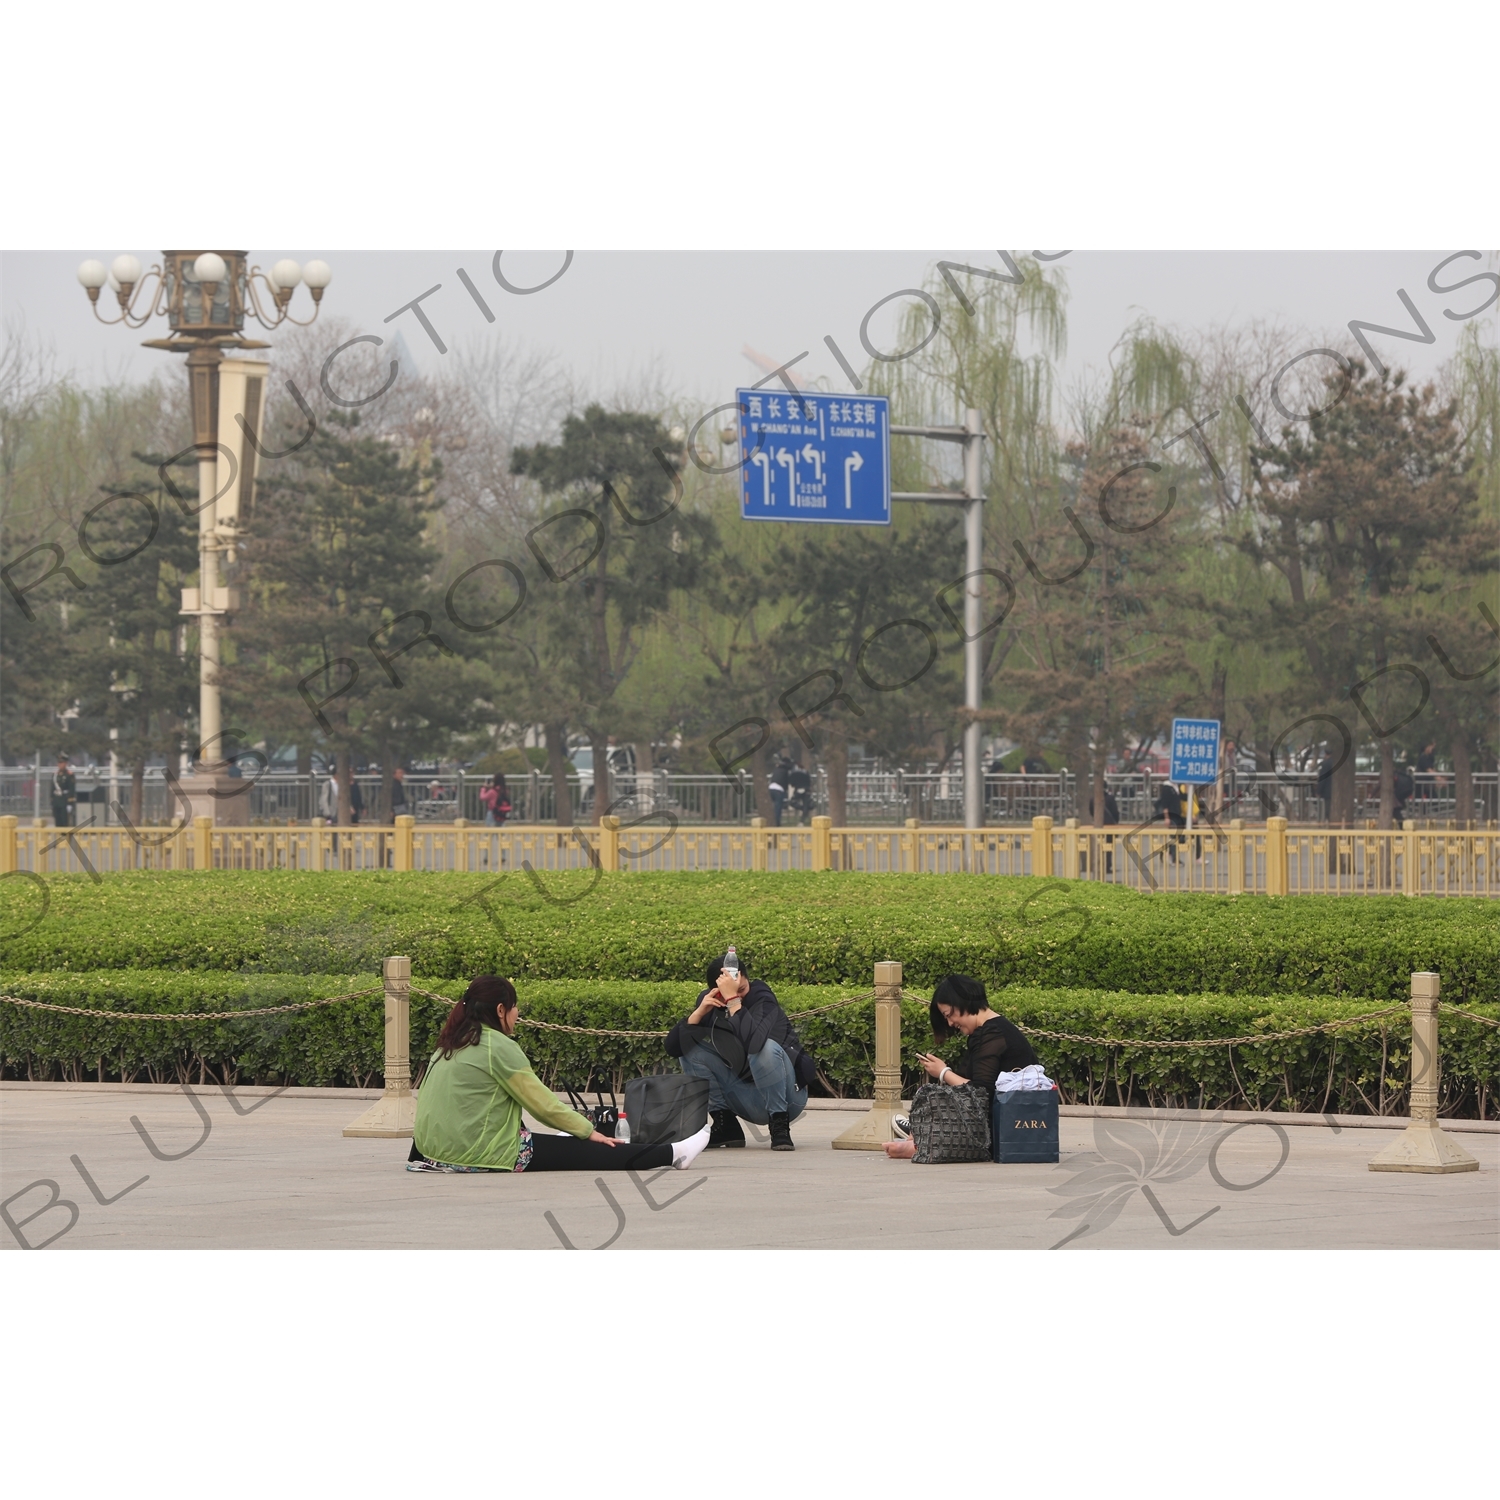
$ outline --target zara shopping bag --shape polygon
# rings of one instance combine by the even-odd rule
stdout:
[[[1020,1090],[995,1094],[992,1112],[992,1159],[998,1163],[1038,1162],[1055,1163],[1059,1160],[1059,1094],[1055,1086],[1045,1090]]]

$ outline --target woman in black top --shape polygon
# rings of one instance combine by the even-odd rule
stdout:
[[[1029,1041],[1012,1023],[989,1009],[984,983],[965,975],[948,975],[937,986],[929,1009],[935,1041],[942,1043],[959,1033],[969,1039],[964,1057],[956,1067],[931,1054],[919,1054],[918,1060],[935,1084],[952,1087],[975,1086],[990,1096],[1000,1073],[1040,1063]],[[909,1159],[917,1153],[915,1141],[908,1139],[886,1143],[885,1154],[894,1159]]]

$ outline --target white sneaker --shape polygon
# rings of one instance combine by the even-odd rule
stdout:
[[[679,1169],[687,1169],[708,1144],[713,1126],[709,1121],[696,1134],[682,1141],[672,1143],[673,1167]]]

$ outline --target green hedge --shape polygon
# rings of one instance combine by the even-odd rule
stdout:
[[[309,1012],[239,1021],[126,1023],[40,1013],[0,1004],[0,1060],[6,1077],[179,1080],[370,1086],[382,1080],[382,1001],[374,996]],[[1036,1041],[1037,1049],[1069,1102],[1401,1114],[1406,1107],[1410,1025],[1399,1015],[1351,1031],[1233,1049],[1154,1050]],[[1379,1001],[1286,995],[1143,995],[1080,989],[1012,987],[991,995],[996,1008],[1027,1028],[1156,1039],[1221,1037],[1307,1026],[1380,1008]],[[157,1011],[256,1007],[337,994],[374,983],[373,974],[287,977],[107,971],[85,974],[10,974],[4,992],[63,1004]],[[520,983],[524,1017],[625,1030],[665,1029],[685,1013],[696,992],[692,984],[533,980]],[[672,1065],[657,1039],[595,1038],[523,1028],[520,1039],[541,1075],[552,1083],[623,1079]],[[1494,1116],[1500,1084],[1500,1032],[1447,1013],[1442,1018],[1443,1113]],[[868,1098],[873,1061],[873,1004],[864,1002],[798,1023],[830,1092]],[[412,1050],[418,1065],[428,1055],[448,1005],[414,995]],[[776,986],[787,1010],[810,1009],[850,992],[833,987]],[[903,1004],[903,1034],[910,1047],[930,1045],[925,1005]],[[424,987],[456,997],[463,981],[429,981]],[[1486,1004],[1480,1011],[1500,1019],[1500,1006]]]
[[[1142,894],[1086,882],[973,876],[820,874],[552,875],[486,875],[129,872],[93,883],[85,876],[53,877],[45,918],[27,930],[43,895],[29,879],[0,882],[0,966],[7,970],[179,969],[291,975],[374,970],[386,953],[409,952],[417,975],[455,978],[489,970],[520,979],[687,980],[730,938],[772,983],[869,985],[876,960],[900,959],[910,986],[929,984],[949,970],[973,973],[990,983],[1150,993],[1288,994],[1404,998],[1414,969],[1440,972],[1445,997],[1464,1004],[1500,1001],[1500,903],[1485,900],[1355,896],[1283,898]]]

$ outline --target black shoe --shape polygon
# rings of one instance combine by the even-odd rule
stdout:
[[[790,1134],[789,1116],[787,1111],[771,1114],[769,1121],[772,1151],[791,1151],[796,1149]]]
[[[746,1139],[738,1118],[732,1110],[724,1109],[712,1111],[712,1128],[707,1149],[718,1147],[732,1148],[736,1147],[743,1148],[746,1144]]]

